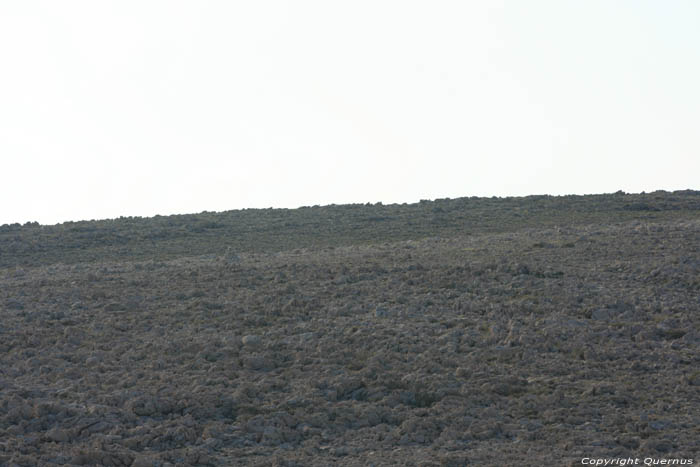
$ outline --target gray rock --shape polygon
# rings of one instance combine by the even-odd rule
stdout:
[[[642,451],[653,451],[660,452],[664,453],[669,452],[673,449],[673,444],[671,441],[664,439],[659,440],[657,439],[649,439],[642,443],[641,448]]]
[[[314,333],[312,332],[306,332],[308,333],[304,333],[299,336],[301,340],[301,341],[305,342],[310,341],[314,338]]]
[[[51,441],[62,443],[66,442],[71,438],[66,430],[55,427],[51,429],[46,433],[46,438]]]
[[[262,355],[251,355],[253,356],[248,356],[243,359],[244,366],[248,369],[253,370],[269,370],[275,367],[273,360]]]
[[[256,335],[247,335],[242,338],[242,343],[246,346],[251,347],[255,347],[259,346],[262,342],[260,336]]]
[[[7,309],[12,310],[19,311],[24,309],[24,305],[23,303],[19,301],[14,299],[9,299],[11,300],[6,301],[5,305]]]
[[[609,311],[605,309],[595,309],[591,314],[591,319],[599,321],[608,321],[611,319],[611,315]]]
[[[106,311],[111,312],[115,312],[124,311],[125,307],[125,306],[121,304],[116,302],[113,302],[108,304],[104,307],[105,312]]]
[[[89,356],[85,361],[85,365],[89,367],[97,365],[100,361],[100,358],[96,356]]]
[[[662,430],[666,428],[670,425],[668,422],[661,420],[656,420],[649,423],[649,427],[655,430]]]

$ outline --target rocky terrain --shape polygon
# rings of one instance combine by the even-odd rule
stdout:
[[[700,191],[562,198],[460,199],[396,206],[365,206],[267,210],[51,225],[0,226],[0,466],[63,465],[150,466],[184,465],[341,466],[581,465],[582,458],[700,459]]]

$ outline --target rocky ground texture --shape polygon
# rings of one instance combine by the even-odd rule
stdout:
[[[239,251],[156,260],[117,260],[2,267],[0,275],[0,466],[58,465],[154,466],[181,465],[275,465],[279,466],[372,465],[458,466],[463,465],[579,465],[582,457],[700,458],[700,217],[699,213],[682,218],[520,228],[509,232],[483,233],[258,253]]]

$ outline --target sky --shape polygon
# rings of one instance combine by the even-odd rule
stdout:
[[[33,221],[48,224],[70,221],[239,209],[372,202],[399,203],[444,197],[550,195],[700,189],[700,3],[693,1],[466,1],[355,0],[351,2],[259,0],[253,1],[103,0],[63,1],[11,0],[0,2],[0,224]]]

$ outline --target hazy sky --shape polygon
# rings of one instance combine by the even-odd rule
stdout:
[[[412,202],[440,197],[654,191],[700,187],[700,3],[696,1],[311,1],[194,1],[7,0],[0,2],[0,223],[36,221],[43,223],[127,216],[358,202]]]

